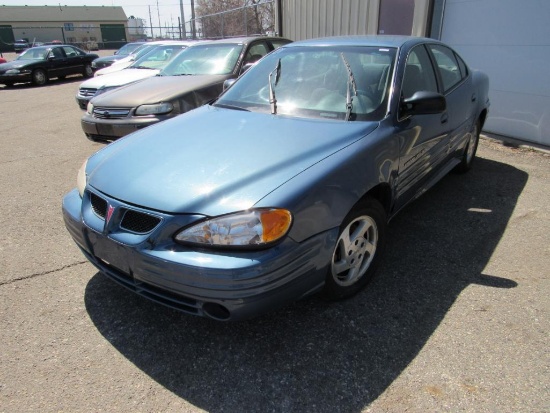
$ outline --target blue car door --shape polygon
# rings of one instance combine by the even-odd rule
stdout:
[[[448,111],[442,113],[405,116],[397,111],[396,130],[400,146],[400,153],[398,177],[396,188],[397,201],[395,206],[397,210],[411,199],[419,195],[421,190],[442,165],[448,155],[448,140],[450,129]],[[429,53],[423,44],[414,47],[408,54],[401,84],[401,101],[411,97],[417,92],[422,91],[435,92],[439,91],[436,74]]]
[[[455,156],[457,149],[462,147],[466,141],[474,121],[477,97],[474,90],[471,76],[469,76],[468,69],[460,57],[452,50],[445,46],[437,44],[430,44],[428,47],[434,59],[436,72],[438,73],[442,92],[446,98],[448,111],[448,120],[450,133],[449,142],[449,152],[450,156]]]

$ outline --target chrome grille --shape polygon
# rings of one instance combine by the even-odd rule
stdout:
[[[94,107],[93,112],[93,117],[101,119],[119,119],[127,117],[131,110],[127,108],[112,108],[98,107]]]
[[[96,88],[80,88],[79,91],[79,95],[82,97],[92,97],[96,94],[97,90]]]
[[[120,227],[129,231],[141,234],[147,233],[153,230],[162,220],[158,217],[147,214],[133,210],[126,210],[126,211],[120,225]]]

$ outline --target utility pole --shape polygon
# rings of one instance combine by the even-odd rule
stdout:
[[[154,40],[153,26],[152,22],[151,11],[151,7],[150,5],[148,6],[149,12],[149,17],[151,32],[151,39]]]
[[[180,25],[181,29],[180,28],[180,33],[183,33],[183,38],[180,34],[180,38],[185,39],[187,39],[185,23],[184,9],[183,6],[183,0],[180,0],[180,9],[181,21]]]
[[[158,20],[158,24],[160,33],[159,37],[162,38],[162,28],[160,18],[160,12],[158,0],[157,1],[157,8]]]
[[[192,39],[196,40],[196,34],[195,17],[195,13],[194,0],[191,0],[191,11],[192,15],[191,24],[192,35]]]

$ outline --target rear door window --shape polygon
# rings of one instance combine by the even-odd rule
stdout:
[[[458,61],[453,51],[445,46],[439,45],[428,45],[434,57],[440,73],[443,86],[444,93],[448,92],[462,80],[462,76]]]

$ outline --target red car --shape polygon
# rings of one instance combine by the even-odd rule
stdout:
[[[8,61],[2,57],[0,57],[0,65],[1,63],[5,63]]]

